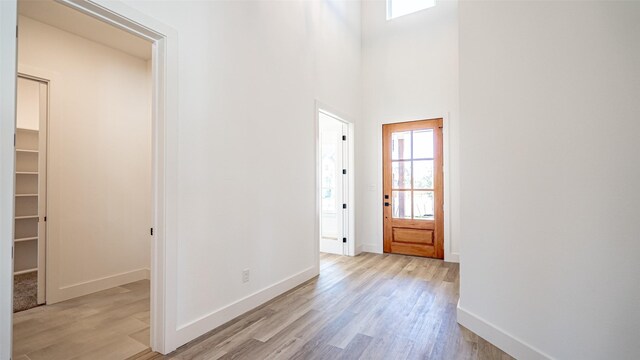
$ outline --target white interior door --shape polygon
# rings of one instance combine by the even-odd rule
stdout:
[[[321,204],[320,233],[320,251],[323,252],[344,255],[345,251],[348,219],[347,221],[346,178],[347,132],[347,125],[340,121],[320,111],[319,116],[320,138],[320,170],[321,186],[320,200]]]

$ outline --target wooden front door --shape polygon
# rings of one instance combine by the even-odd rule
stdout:
[[[442,119],[425,120],[383,125],[383,180],[384,252],[439,258],[444,258],[443,209],[443,170]]]

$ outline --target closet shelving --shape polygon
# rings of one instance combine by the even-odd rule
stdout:
[[[40,218],[38,201],[40,196],[39,167],[39,131],[18,128],[16,134],[16,152],[15,197],[14,208],[15,212],[14,223],[15,228],[14,247],[14,274],[19,275],[39,271],[38,264],[38,254],[39,224]]]

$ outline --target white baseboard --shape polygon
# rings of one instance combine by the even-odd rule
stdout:
[[[503,330],[487,321],[461,308],[458,302],[457,311],[457,322],[461,325],[467,328],[476,334],[499,348],[515,358],[521,360],[548,360],[553,359],[548,355]]]
[[[96,292],[127,284],[133,282],[146,279],[150,279],[150,273],[149,269],[139,269],[131,271],[117,274],[79,283],[62,287],[53,291],[48,291],[46,300],[47,304],[51,304],[86,295]]]
[[[459,253],[445,253],[444,256],[444,261],[447,262],[459,263],[460,262],[459,257]]]
[[[383,253],[383,248],[381,244],[378,245],[374,244],[362,244],[361,247],[361,252],[365,252],[381,254]]]
[[[247,296],[239,300],[189,323],[181,326],[177,329],[176,336],[177,346],[180,346],[206,333],[251,310],[285,292],[293,288],[318,275],[318,269],[314,266],[300,272],[281,281]]]
[[[355,249],[355,255],[358,255],[363,252],[362,245],[357,245]]]

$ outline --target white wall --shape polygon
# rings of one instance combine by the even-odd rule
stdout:
[[[36,81],[26,79],[22,78],[18,78],[16,107],[16,127],[24,129],[37,130],[39,129],[40,114],[40,84]]]
[[[462,226],[460,315],[465,325],[523,359],[546,357],[561,359],[636,359],[640,353],[640,268],[638,264],[640,219],[640,140],[640,101],[640,2],[499,2],[469,1],[460,4],[461,204]]]
[[[358,201],[357,230],[360,250],[376,252],[382,252],[382,124],[444,117],[445,143],[445,201],[445,260],[457,261],[459,241],[458,140],[458,1],[439,1],[435,7],[386,21],[386,1],[376,0],[362,2],[363,56],[363,120],[357,134],[357,196]]]
[[[49,121],[48,158],[48,228],[47,232],[48,252],[48,283],[47,302],[51,303],[147,277],[150,259],[151,189],[151,99],[150,76],[147,61],[24,17],[20,15],[19,58],[20,71],[32,69],[53,75],[50,91],[51,116]]]
[[[360,113],[360,4],[356,2],[322,1],[250,2],[132,2],[127,3],[175,29],[179,38],[179,81],[180,85],[179,124],[178,224],[177,319],[179,343],[183,343],[235,316],[247,304],[273,289],[285,290],[316,274],[318,261],[315,231],[315,99],[347,115],[347,119],[356,123]],[[250,282],[242,283],[242,269],[251,269]]]

